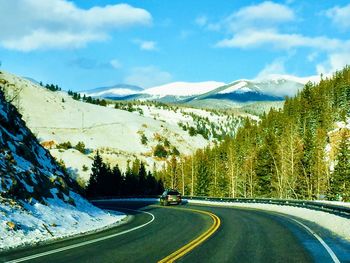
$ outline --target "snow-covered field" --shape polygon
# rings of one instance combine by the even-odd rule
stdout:
[[[87,155],[83,154],[75,149],[62,150],[60,149],[52,149],[51,148],[50,153],[58,159],[56,160],[63,160],[63,161],[66,166],[71,177],[78,181],[82,182],[86,182],[89,180],[91,171],[90,170],[91,165],[92,167],[93,160]],[[85,169],[83,168],[86,167]]]
[[[39,242],[52,240],[97,230],[119,223],[127,216],[122,213],[108,213],[94,206],[76,194],[71,191],[70,195],[75,200],[77,207],[68,204],[57,198],[53,199],[47,199],[47,206],[36,202],[33,206],[23,202],[24,209],[17,205],[11,204],[4,199],[0,199],[0,251],[20,246],[28,245],[32,245]]]
[[[267,204],[263,204],[226,202],[224,203],[220,202],[197,200],[187,200],[191,204],[204,204],[222,206],[227,206],[259,209],[263,210],[276,212],[292,216],[309,221],[315,223],[324,228],[350,241],[350,220],[339,216],[320,211],[311,210],[311,209],[290,206]],[[343,205],[345,203],[339,203]]]
[[[139,105],[138,108],[142,109],[143,114],[144,116],[159,120],[163,122],[170,123],[175,126],[182,125],[190,127],[203,127],[203,125],[211,132],[215,131],[216,134],[222,134],[223,131],[227,134],[233,135],[237,129],[240,125],[243,117],[249,114],[231,115],[225,114],[208,110],[201,109],[178,107],[180,108],[170,107],[164,107],[151,105]],[[208,136],[208,140],[211,141],[214,139],[212,136]],[[136,110],[133,114],[139,114]],[[259,117],[253,116],[257,118]]]
[[[196,116],[204,118],[208,118],[209,122],[213,123],[217,123],[228,124],[232,117],[228,115],[223,114],[219,114],[206,110],[191,108],[180,108],[176,111],[171,109],[162,108],[151,106],[140,105],[139,107],[144,111],[144,116],[148,117],[157,118],[162,121],[165,121],[176,125],[180,122],[185,122],[191,125],[195,125],[196,123],[190,115],[192,114]]]

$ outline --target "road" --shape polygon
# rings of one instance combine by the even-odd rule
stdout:
[[[102,232],[37,247],[18,250],[0,254],[0,262],[4,262],[38,254],[49,251],[47,255],[33,258],[24,262],[157,262],[184,246],[211,227],[213,220],[207,215],[188,210],[193,209],[208,211],[218,216],[222,222],[219,229],[203,243],[178,260],[178,262],[313,262],[334,262],[329,254],[319,241],[299,225],[286,217],[268,212],[246,209],[185,205],[180,206],[180,210],[175,207],[166,208],[141,202],[135,203],[107,202],[100,206],[121,211],[131,215],[131,219],[128,223]],[[350,244],[321,229],[326,237],[327,242],[337,255],[341,262],[350,262]],[[124,232],[144,224],[144,226],[129,232]],[[57,252],[58,248],[63,251]]]

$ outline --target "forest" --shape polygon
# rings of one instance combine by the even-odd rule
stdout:
[[[136,196],[141,196],[160,195],[164,190],[162,181],[155,178],[149,170],[147,173],[144,163],[137,159],[132,164],[128,163],[127,169],[125,173],[122,173],[117,165],[113,167],[103,161],[98,151],[97,150],[92,166],[90,179],[85,190],[85,196],[90,198],[99,197]]]
[[[330,78],[321,77],[320,82],[316,84],[310,82],[294,97],[286,98],[283,108],[278,110],[271,108],[269,112],[261,115],[259,122],[246,118],[233,137],[226,137],[223,141],[199,150],[192,156],[171,156],[164,167],[154,175],[164,182],[165,187],[176,188],[186,195],[201,196],[223,197],[303,199],[322,199],[350,201],[350,67],[346,67],[341,71],[337,72]]]

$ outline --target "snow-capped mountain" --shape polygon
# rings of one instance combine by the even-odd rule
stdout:
[[[97,89],[81,92],[89,96],[102,97],[120,100],[138,100],[145,101],[149,100],[169,103],[188,104],[194,106],[213,108],[222,107],[224,108],[239,107],[243,104],[250,103],[268,101],[283,101],[285,96],[294,96],[308,81],[315,82],[319,82],[319,76],[303,77],[299,77],[288,75],[283,75],[274,74],[263,77],[261,77],[251,80],[245,79],[237,80],[228,84],[221,82],[214,81],[196,82],[174,82],[163,85],[157,86],[143,90],[139,88],[124,88],[129,85],[121,85],[118,89],[108,88]]]
[[[270,75],[252,80],[255,85],[261,88],[263,92],[271,95],[284,97],[285,96],[293,96],[301,89],[302,89],[305,84],[309,82],[317,83],[321,80],[319,76],[299,77],[288,75],[270,74]]]
[[[233,106],[238,107],[242,104],[263,101],[279,101],[283,100],[283,97],[275,96],[264,92],[264,86],[260,83],[255,82],[247,80],[239,80],[232,83],[223,86],[213,90],[207,93],[194,97],[187,101],[188,104],[212,107],[221,104],[218,102],[224,102],[228,103],[226,107],[231,107]]]
[[[209,106],[225,105],[223,104],[228,102],[227,107],[237,106],[248,103],[271,101],[283,101],[285,96],[292,96],[296,94],[298,90],[302,89],[305,83],[309,81],[316,82],[320,79],[317,77],[302,78],[286,75],[270,75],[270,76],[263,78],[251,80],[241,79],[220,87],[201,95],[193,97],[185,102],[192,105]]]
[[[133,94],[137,94],[143,91],[144,90],[140,87],[132,85],[124,84],[117,84],[117,85],[106,87],[97,88],[89,90],[81,91],[79,92],[83,95],[94,97],[115,98],[123,97],[128,96]]]
[[[171,96],[177,96],[181,97],[199,95],[210,91],[226,84],[222,82],[210,81],[204,82],[176,82],[170,83],[163,85],[150,88],[143,91],[142,93],[160,97]]]
[[[17,246],[36,243],[45,240],[67,236],[93,230],[121,220],[121,216],[110,215],[92,205],[74,191],[76,183],[64,172],[47,150],[43,148],[21,118],[15,107],[6,101],[2,88],[9,83],[1,79],[0,98],[0,212],[0,234],[1,238],[0,251]]]
[[[219,94],[226,94],[236,92],[236,93],[255,92],[261,92],[261,89],[257,86],[249,87],[248,84],[249,81],[247,80],[240,80],[242,81],[237,81],[231,84],[225,86],[225,89],[220,90],[218,93]],[[227,86],[229,87],[226,87]]]
[[[119,100],[152,100],[167,103],[187,104],[198,107],[218,108],[216,107],[224,108],[239,107],[243,104],[249,103],[269,101],[283,101],[285,96],[294,96],[308,81],[315,82],[319,82],[319,77],[315,76],[307,77],[298,77],[287,75],[279,75],[275,74],[251,80],[243,79],[226,84],[222,82],[210,81],[193,83],[191,82],[175,82],[146,89],[137,93],[127,95],[127,96],[114,97]]]

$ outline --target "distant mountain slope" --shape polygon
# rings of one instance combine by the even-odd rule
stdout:
[[[303,84],[301,83],[283,79],[275,79],[273,80],[260,80],[262,81],[239,80],[227,85],[218,88],[209,92],[196,97],[195,100],[211,99],[226,100],[243,103],[247,102],[266,101],[275,101],[284,100],[283,96],[277,96],[273,94],[285,94],[291,89],[294,91],[302,88]]]
[[[305,85],[308,81],[318,82],[320,78],[315,76],[302,78],[285,75],[271,75],[262,79],[246,80],[238,80],[228,84],[212,81],[195,83],[181,82],[175,82],[147,89],[141,92],[124,96],[115,96],[110,98],[118,100],[132,100],[147,101],[151,100],[166,103],[170,103],[190,105],[195,107],[210,108],[216,109],[221,108],[241,107],[247,104],[258,102],[264,102],[283,101],[285,96],[292,96]]]
[[[78,92],[84,95],[94,97],[101,97],[108,98],[113,97],[115,98],[127,96],[141,92],[144,90],[140,87],[132,85],[124,84],[118,84],[116,85],[107,87],[103,87],[87,90],[82,91]]]
[[[44,240],[71,235],[99,228],[118,221],[122,216],[112,216],[93,206],[74,191],[75,182],[66,175],[51,156],[48,151],[43,148],[25,124],[15,107],[6,101],[2,91],[3,85],[7,82],[1,81],[0,92],[0,218],[0,234],[1,238],[0,251],[6,249],[26,244],[32,244]]]
[[[210,91],[225,84],[225,83],[221,82],[211,81],[207,81],[205,82],[176,82],[170,83],[163,85],[154,87],[147,89],[142,92],[143,93],[155,96],[158,96],[158,98],[168,96],[181,96],[179,97],[190,96],[199,95]]]

